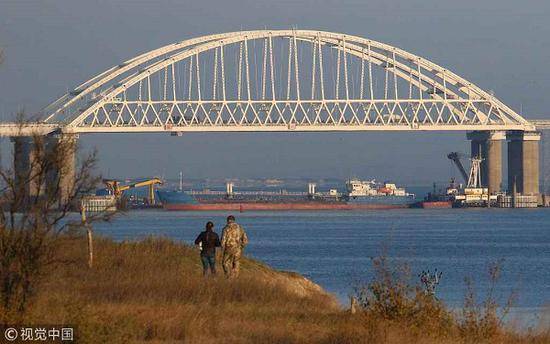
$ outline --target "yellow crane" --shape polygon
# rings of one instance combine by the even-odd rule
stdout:
[[[118,199],[122,196],[123,192],[129,189],[134,188],[148,186],[148,201],[150,205],[155,204],[154,185],[158,184],[160,185],[164,184],[162,180],[158,178],[153,178],[133,183],[125,185],[121,185],[117,180],[112,180],[104,179],[103,182],[116,198]]]

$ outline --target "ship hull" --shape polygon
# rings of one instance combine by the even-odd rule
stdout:
[[[202,203],[196,204],[174,203],[167,203],[163,205],[164,209],[174,211],[248,211],[286,211],[329,210],[356,210],[379,209],[388,209],[409,208],[408,204],[358,204],[336,203],[323,203],[305,202],[303,203]]]
[[[192,193],[180,191],[158,191],[156,191],[165,210],[194,211],[281,211],[310,210],[351,210],[407,208],[415,202],[414,196],[374,196],[339,198],[327,196],[317,196],[313,198],[307,195],[284,193],[264,193],[258,192],[251,194],[238,194],[231,197],[227,197],[216,193]]]
[[[421,202],[420,203],[420,207],[426,209],[445,209],[452,208],[453,206],[453,202],[451,201],[423,201]]]

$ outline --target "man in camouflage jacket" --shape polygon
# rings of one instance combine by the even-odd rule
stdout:
[[[235,222],[235,217],[231,214],[227,219],[227,225],[223,228],[221,245],[223,252],[222,264],[226,277],[237,277],[239,272],[241,254],[244,248],[248,243],[248,238],[243,228]]]

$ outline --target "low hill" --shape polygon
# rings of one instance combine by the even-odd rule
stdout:
[[[335,298],[307,279],[295,273],[276,271],[257,261],[247,258],[242,259],[241,275],[235,280],[226,280],[220,265],[217,277],[203,278],[198,249],[187,245],[159,238],[152,238],[137,242],[116,242],[103,238],[94,241],[95,266],[90,270],[86,264],[86,241],[79,237],[63,240],[59,258],[62,264],[55,264],[45,278],[43,286],[29,316],[29,321],[44,324],[73,324],[81,342],[108,343],[135,341],[173,341],[195,343],[291,342],[321,339],[327,332],[326,327],[331,318],[340,314],[341,310]]]

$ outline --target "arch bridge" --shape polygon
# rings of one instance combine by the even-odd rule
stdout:
[[[508,135],[510,149],[509,180],[516,180],[519,193],[538,194],[538,135],[536,124],[525,119],[493,95],[449,70],[421,57],[384,43],[351,35],[311,30],[259,30],[217,34],[185,40],[140,55],[113,67],[76,87],[45,108],[39,115],[39,121],[23,125],[4,123],[0,129],[2,135],[23,136],[32,133],[48,134],[58,132],[63,134],[165,132],[177,135],[188,132],[378,131],[469,131],[473,153],[483,155],[483,182],[495,192],[501,190],[501,140]]]

